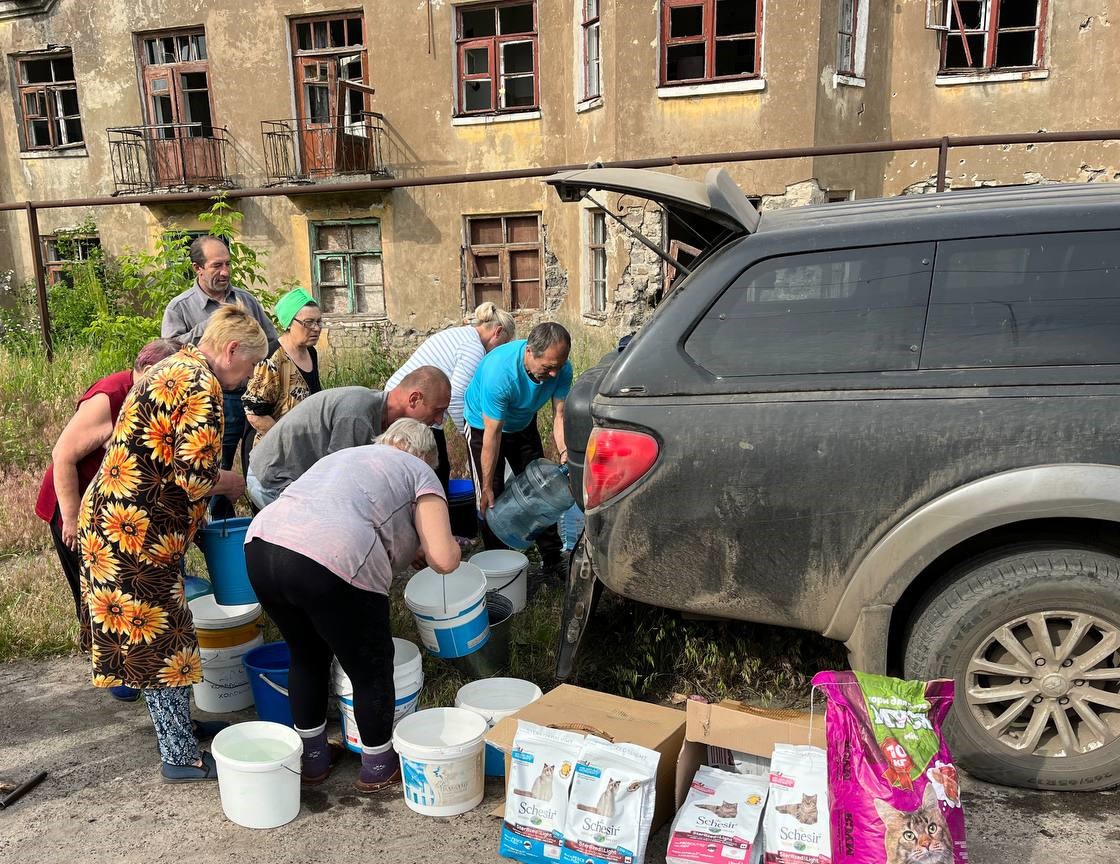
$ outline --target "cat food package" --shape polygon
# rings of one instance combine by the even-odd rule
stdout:
[[[574,771],[564,829],[563,861],[569,864],[642,864],[654,814],[656,777],[660,754],[656,751],[631,743],[612,744],[590,736],[585,741]]]
[[[856,672],[820,672],[812,680],[827,696],[826,723],[830,801],[835,864],[902,864],[915,861],[924,864],[968,864],[965,827],[955,766],[940,730],[954,698],[952,680],[908,681]]]
[[[519,719],[511,753],[510,773],[507,779],[505,812],[501,833],[499,852],[503,856],[526,862],[560,861],[565,815],[568,803],[569,789],[576,761],[586,737],[576,732],[549,728]]]
[[[832,859],[829,818],[828,776],[825,750],[811,745],[792,745],[777,743],[774,747],[769,778],[769,792],[763,823],[762,861],[766,864],[828,864]]]
[[[666,864],[684,864],[691,861],[709,864],[738,861],[746,863],[752,860],[768,791],[768,782],[766,777],[738,774],[706,766],[699,766],[684,803],[674,819],[666,855]]]

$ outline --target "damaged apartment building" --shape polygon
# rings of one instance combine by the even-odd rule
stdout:
[[[167,203],[162,192],[269,187],[283,194],[237,199],[243,239],[261,252],[272,289],[297,281],[314,290],[339,333],[422,334],[457,321],[482,300],[494,300],[529,321],[545,316],[622,332],[637,325],[667,289],[665,267],[612,218],[615,214],[660,247],[687,250],[688,240],[644,202],[608,194],[580,208],[566,207],[538,178],[324,193],[331,184],[371,178],[402,179],[657,157],[968,135],[1114,127],[1116,96],[1105,85],[1120,60],[1120,1],[1057,3],[1052,0],[344,0],[280,0],[260,5],[234,0],[0,0],[0,199],[11,203],[119,195],[152,197],[138,204],[39,210],[39,237],[31,244],[23,211],[0,212],[0,268],[31,279],[36,254],[51,272],[61,266],[56,233],[85,222],[97,228],[66,247],[70,256],[99,243],[110,255],[153,244],[172,225],[202,233],[199,203]],[[763,209],[930,190],[939,155],[929,150],[736,162],[725,167]],[[947,176],[951,186],[1117,179],[1115,142],[954,149]],[[707,165],[665,169],[699,179]]]

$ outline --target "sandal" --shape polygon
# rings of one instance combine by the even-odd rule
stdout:
[[[229,722],[217,720],[213,721],[201,721],[192,719],[191,724],[193,733],[197,741],[201,743],[212,739],[221,731],[231,725]]]
[[[217,770],[215,761],[211,754],[203,752],[201,758],[203,762],[202,766],[189,765],[181,766],[162,763],[161,768],[161,774],[163,782],[170,783],[180,783],[200,781],[209,781],[217,779]]]
[[[329,777],[334,766],[340,761],[347,751],[346,747],[338,742],[328,741],[329,757],[329,763],[326,771],[320,775],[312,777],[305,775],[301,775],[301,785],[306,786],[315,786],[321,784]]]
[[[371,783],[363,782],[360,778],[355,781],[354,786],[357,791],[364,794],[372,794],[395,785],[401,782],[401,772],[399,768],[386,780]]]

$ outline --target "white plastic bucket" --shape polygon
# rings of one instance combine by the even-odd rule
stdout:
[[[395,691],[394,726],[415,710],[424,681],[421,652],[412,642],[394,637],[394,687]],[[362,743],[354,715],[353,688],[350,680],[336,658],[332,664],[332,675],[333,689],[338,699],[342,732],[347,748],[357,753],[361,753]]]
[[[411,809],[421,814],[442,817],[458,815],[471,810],[481,802],[484,792],[483,755],[483,737],[487,729],[485,720],[475,713],[459,708],[433,708],[416,712],[403,719],[394,730],[393,747],[400,757],[405,804]]]
[[[259,625],[261,606],[257,603],[234,606],[219,605],[212,594],[197,597],[189,602],[200,647],[203,681],[192,688],[197,709],[211,713],[226,713],[246,709],[254,704],[252,692],[242,661],[243,655],[264,642]]]
[[[302,741],[294,730],[280,724],[264,721],[250,721],[230,726],[220,731],[213,740],[211,750],[217,766],[219,791],[223,810],[227,818],[239,825],[250,828],[273,828],[290,822],[298,815],[300,808],[300,776]]]
[[[510,599],[513,604],[514,615],[525,608],[527,599],[527,575],[529,560],[523,553],[512,550],[486,550],[471,556],[470,563],[479,567],[487,578],[487,593],[496,592]]]
[[[465,656],[481,648],[490,639],[486,601],[487,579],[481,569],[472,563],[464,562],[454,571],[444,576],[427,567],[415,574],[406,585],[404,595],[405,603],[413,613],[422,642],[425,648],[435,656],[447,659]]]
[[[513,714],[541,697],[542,691],[532,682],[522,679],[498,677],[473,681],[460,688],[456,695],[455,706],[476,713],[486,721],[488,728],[492,728],[498,721]],[[504,753],[486,743],[484,768],[486,776],[504,776]]]

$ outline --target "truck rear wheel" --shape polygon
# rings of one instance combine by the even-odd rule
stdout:
[[[954,678],[956,699],[945,729],[954,758],[973,775],[996,783],[1046,790],[1098,790],[1120,784],[1120,557],[1088,548],[1019,546],[1001,549],[962,564],[944,578],[916,612],[906,640],[905,671],[908,678]]]

